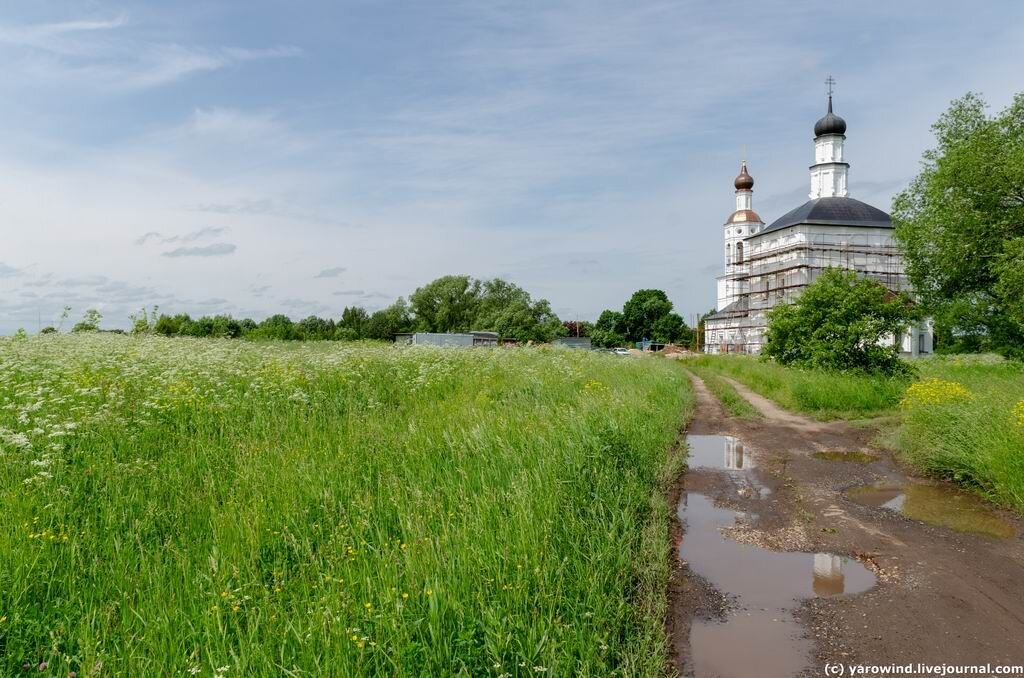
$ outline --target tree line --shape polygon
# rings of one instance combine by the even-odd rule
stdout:
[[[407,300],[401,297],[389,306],[371,313],[359,306],[344,307],[339,320],[312,315],[296,322],[284,314],[272,315],[261,321],[222,314],[193,317],[186,313],[171,314],[143,309],[130,317],[132,334],[154,334],[171,337],[177,336],[302,341],[344,340],[390,340],[397,334],[409,332],[437,332],[494,331],[504,338],[527,342],[548,342],[559,336],[590,337],[597,347],[615,347],[646,339],[659,343],[689,343],[695,335],[679,315],[674,312],[666,294],[659,290],[639,290],[625,304],[622,311],[605,310],[596,323],[581,321],[561,321],[545,299],[534,300],[525,289],[499,278],[479,280],[463,275],[450,275],[439,278],[415,290]],[[88,309],[71,332],[99,332],[102,315],[95,309]],[[42,333],[59,332],[71,309],[66,307],[59,326],[43,328]]]

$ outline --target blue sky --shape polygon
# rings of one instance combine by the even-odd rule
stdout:
[[[67,304],[76,319],[87,307],[101,308],[108,326],[124,326],[131,311],[158,303],[163,310],[259,317],[275,312],[337,316],[350,303],[377,309],[443,273],[504,277],[549,300],[560,316],[592,319],[642,286],[663,288],[685,316],[713,307],[724,221],[733,209],[732,181],[744,146],[756,181],[754,207],[767,222],[806,200],[813,122],[824,112],[823,79],[831,72],[837,80],[835,110],[847,119],[851,195],[888,210],[891,196],[909,181],[931,140],[929,126],[953,98],[973,89],[999,110],[1024,86],[1024,4],[1013,2],[728,3],[567,0],[544,2],[188,2],[37,1],[0,9],[0,243],[0,332],[53,323]]]

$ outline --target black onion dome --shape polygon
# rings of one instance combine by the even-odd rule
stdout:
[[[840,135],[845,134],[846,128],[846,123],[844,119],[833,113],[832,106],[832,99],[830,94],[828,101],[828,110],[825,116],[820,119],[815,123],[814,130],[815,136],[818,137],[829,134],[836,134]]]
[[[745,162],[742,165],[740,173],[736,178],[734,182],[734,185],[737,190],[751,190],[755,184],[753,179],[749,174]]]

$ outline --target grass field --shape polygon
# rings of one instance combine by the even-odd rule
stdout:
[[[327,344],[278,345],[212,340],[137,338],[93,335],[0,340],[0,676],[46,665],[47,675],[388,675],[660,675],[667,659],[663,626],[669,547],[664,485],[682,462],[669,452],[693,403],[684,371],[671,363],[558,350],[444,350]]]
[[[1005,506],[1024,511],[1024,364],[990,356],[940,356],[913,361],[917,374],[913,381],[791,369],[753,358],[734,356],[702,356],[686,362],[697,370],[728,375],[787,408],[822,418],[858,418],[892,414],[899,426],[892,438],[902,457],[928,474],[956,481]]]

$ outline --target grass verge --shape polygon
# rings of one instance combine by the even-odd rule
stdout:
[[[919,363],[921,379],[908,389],[902,405],[902,425],[896,433],[896,443],[903,457],[929,474],[952,480],[976,491],[997,503],[1024,512],[1024,364],[1002,360],[991,356],[932,357]]]
[[[748,356],[699,356],[686,361],[687,367],[706,370],[729,376],[787,409],[808,414],[821,420],[873,417],[892,413],[898,404],[908,383],[905,379],[884,378],[789,368]]]
[[[700,378],[710,391],[723,405],[730,415],[742,418],[759,418],[762,414],[737,392],[734,386],[722,378],[719,373],[709,367],[694,365],[692,359],[687,366],[696,376]]]

